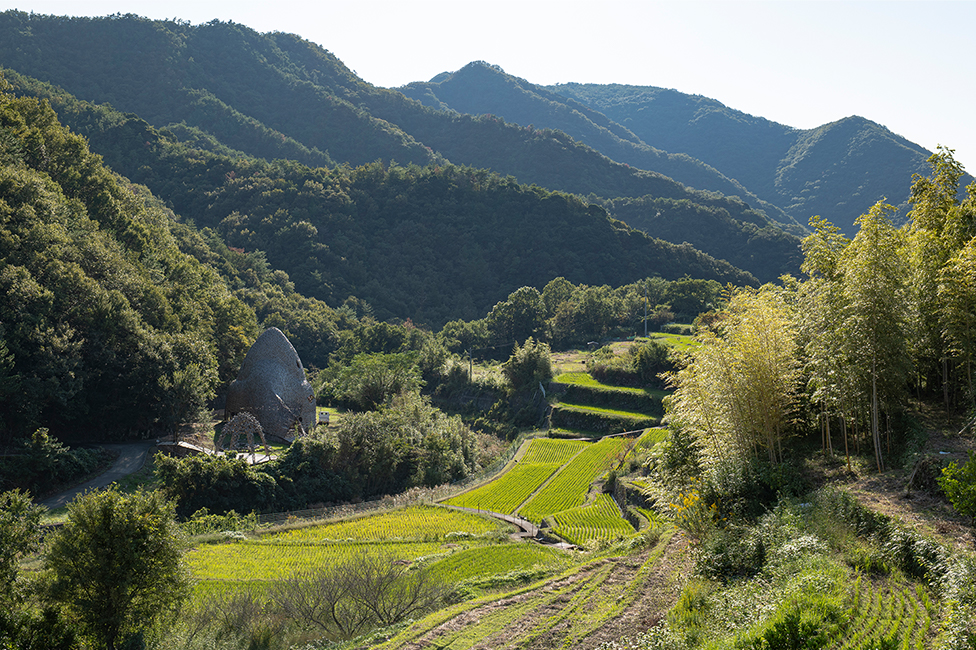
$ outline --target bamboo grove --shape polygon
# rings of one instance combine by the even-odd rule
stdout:
[[[707,471],[728,462],[765,458],[773,465],[783,463],[786,438],[808,426],[820,426],[825,450],[850,455],[871,451],[877,471],[884,471],[892,456],[892,439],[910,397],[942,401],[947,412],[973,409],[972,365],[976,351],[976,182],[960,192],[959,181],[964,171],[949,149],[942,148],[929,159],[931,176],[914,176],[907,224],[897,229],[892,223],[894,208],[880,201],[858,219],[859,233],[850,241],[830,222],[815,216],[810,223],[813,233],[803,240],[802,279],[784,276],[779,284],[752,289],[728,289],[728,307],[698,329],[699,346],[683,354],[678,370],[666,378],[674,391],[667,404],[671,426],[691,434]]]

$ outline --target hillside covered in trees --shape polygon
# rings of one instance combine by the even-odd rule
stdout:
[[[855,115],[811,130],[796,129],[736,111],[714,100],[656,87],[567,83],[546,88],[505,73],[495,66],[476,61],[453,73],[444,73],[425,83],[415,82],[398,90],[430,106],[474,114],[492,113],[510,122],[542,128],[557,128],[616,161],[660,172],[691,187],[736,195],[764,210],[769,219],[797,235],[814,215],[836,223],[846,235],[854,235],[854,219],[881,198],[896,206],[899,220],[904,218],[908,208],[907,187],[914,173],[924,173],[929,152],[871,121]]]
[[[657,274],[650,303],[705,309],[711,297],[693,299],[695,283],[706,283],[713,298],[720,283],[752,284],[753,277],[690,248],[648,238],[574,196],[524,186],[489,172],[449,165],[312,168],[290,161],[270,162],[188,147],[140,120],[39,87],[51,102],[3,93],[2,271],[4,290],[0,305],[4,437],[24,438],[39,425],[92,437],[133,435],[164,429],[194,414],[234,377],[244,354],[261,327],[282,327],[312,366],[325,367],[334,353],[348,362],[357,352],[388,353],[423,349],[432,332],[379,322],[391,318],[455,324],[447,344],[490,346],[547,334],[546,320],[558,317],[561,340],[585,341],[619,327],[637,331],[642,295],[634,280]],[[197,215],[197,224],[183,222],[146,189],[114,174],[83,138],[60,124],[52,104],[105,149],[107,159],[134,166],[139,179],[170,191],[176,209]],[[538,288],[559,277],[547,307]]]
[[[42,425],[59,427],[69,422],[95,432],[135,432],[163,424],[173,424],[204,405],[219,383],[232,378],[258,327],[253,312],[233,296],[215,270],[182,251],[169,226],[169,216],[143,191],[133,188],[106,168],[81,137],[62,127],[50,105],[33,99],[16,99],[0,90],[0,163],[0,374],[4,405],[0,432],[23,431]]]
[[[724,259],[766,281],[798,268],[797,239],[781,232],[776,222],[790,222],[795,233],[806,226],[778,213],[773,223],[748,192],[693,160],[683,165],[720,180],[671,179],[676,170],[617,159],[560,130],[510,123],[494,115],[472,115],[429,108],[397,91],[374,87],[362,81],[326,50],[290,34],[258,34],[240,25],[215,22],[198,26],[121,16],[96,19],[47,17],[8,11],[0,16],[0,64],[11,70],[56,85],[80,99],[109,105],[124,113],[132,113],[193,146],[227,153],[228,149],[261,159],[291,159],[313,166],[347,163],[354,166],[378,161],[403,165],[451,162],[515,177],[518,182],[604,200],[649,197],[689,202],[720,214],[721,218],[700,224],[694,211],[655,206],[653,214],[664,211],[666,219],[684,225],[671,241],[679,245],[687,241],[716,259]],[[736,245],[707,248],[696,244],[696,232],[720,227]],[[773,240],[783,240],[761,256],[738,254],[736,247],[759,248]],[[131,177],[135,173],[110,162],[119,172]],[[162,191],[149,185],[163,200],[171,200]]]

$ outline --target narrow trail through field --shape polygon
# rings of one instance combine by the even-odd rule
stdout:
[[[402,643],[393,642],[383,647],[417,650],[425,648],[449,648],[453,650],[474,650],[531,648],[540,649],[570,648],[585,650],[645,630],[660,621],[677,596],[681,586],[678,576],[684,574],[690,560],[685,539],[681,534],[667,534],[654,548],[635,555],[598,560],[578,570],[525,589],[500,596],[458,606],[449,617],[427,630],[408,631]]]
[[[520,528],[523,532],[517,535],[519,537],[536,537],[540,534],[537,526],[531,522],[515,515],[511,515],[474,508],[444,504],[439,504],[440,506],[460,511],[469,512],[489,516],[512,524]]]

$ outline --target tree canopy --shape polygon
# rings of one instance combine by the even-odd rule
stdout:
[[[69,505],[67,522],[53,536],[45,560],[52,573],[52,595],[74,614],[83,630],[102,647],[112,650],[174,613],[189,594],[189,578],[182,564],[182,550],[175,518],[175,505],[157,492],[123,495],[114,489],[90,493],[78,498]]]

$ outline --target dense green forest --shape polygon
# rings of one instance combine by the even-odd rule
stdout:
[[[140,161],[141,180],[170,188],[178,209],[199,218],[185,223],[144,188],[112,174],[82,138],[62,126],[48,102],[4,93],[4,249],[3,347],[5,436],[26,436],[39,426],[93,436],[146,433],[170,426],[200,409],[230,379],[260,327],[281,327],[313,367],[325,367],[333,357],[348,362],[356,354],[431,350],[432,331],[380,322],[400,313],[433,323],[453,322],[432,357],[475,347],[509,346],[530,336],[572,343],[640,328],[642,297],[648,293],[653,316],[666,323],[672,303],[686,319],[709,307],[721,282],[752,283],[752,277],[690,249],[653,239],[608,218],[603,209],[567,195],[521,185],[488,172],[451,166],[309,168],[294,162],[270,162],[201,150],[170,140],[142,121],[62,96],[51,98],[97,141],[116,143],[104,149],[108,159]],[[688,304],[698,282],[714,287]],[[521,287],[527,280],[549,291],[526,287],[507,294],[505,286]],[[678,273],[703,278],[694,282],[677,279]],[[623,284],[652,274],[657,279]]]
[[[19,87],[50,99],[74,129],[86,136],[110,166],[151,189],[185,219],[218,232],[230,247],[264,250],[271,265],[288,273],[300,293],[337,305],[352,294],[372,304],[379,319],[398,317],[438,325],[454,317],[474,318],[523,283],[538,286],[557,276],[592,284],[620,284],[653,274],[674,279],[686,275],[739,284],[754,282],[752,276],[688,247],[654,239],[609,218],[604,210],[572,196],[520,185],[509,177],[448,164],[423,167],[373,164],[360,167],[310,168],[298,163],[229,156],[180,144],[139,119],[73,99],[44,86],[10,74]]]
[[[240,25],[215,22],[195,27],[175,22],[150,21],[133,16],[115,16],[99,19],[46,17],[10,11],[0,15],[0,65],[60,87],[80,99],[110,104],[117,110],[133,114],[187,142],[216,152],[221,146],[266,159],[294,159],[311,166],[345,162],[353,166],[378,161],[403,165],[451,162],[513,176],[521,183],[598,198],[648,197],[684,200],[730,213],[730,220],[721,225],[735,233],[746,223],[772,229],[779,227],[737,195],[751,202],[750,194],[728,183],[699,182],[697,177],[682,180],[700,189],[692,190],[669,177],[672,168],[642,168],[634,163],[612,158],[560,130],[508,123],[496,115],[470,115],[426,107],[396,91],[374,87],[362,81],[325,50],[295,36],[283,34],[260,35]],[[743,267],[764,281],[796,270],[794,257],[785,257],[778,251],[766,254],[765,266]],[[695,242],[698,226],[689,222],[672,243]],[[722,246],[703,251],[719,259],[729,259],[731,252]],[[134,179],[135,170],[120,167],[118,161],[108,160],[116,170]],[[706,165],[692,161],[682,166],[707,171]],[[165,201],[171,201],[161,188],[150,186]],[[804,227],[780,215],[799,232]],[[65,117],[70,127],[85,131]]]
[[[32,99],[15,99],[5,92],[0,100],[2,149],[0,208],[2,247],[0,313],[4,436],[45,424],[53,428],[69,423],[93,432],[138,432],[162,424],[172,424],[205,403],[220,382],[231,379],[257,328],[253,312],[232,295],[216,271],[181,251],[169,228],[169,216],[139,191],[107,169],[81,138],[62,127],[48,104]]]

